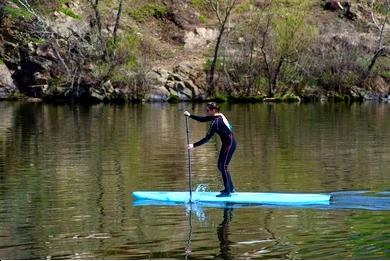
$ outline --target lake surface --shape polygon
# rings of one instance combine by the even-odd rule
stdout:
[[[0,259],[275,259],[390,259],[390,104],[222,104],[222,110],[233,124],[238,146],[230,167],[237,191],[331,193],[334,199],[329,206],[317,207],[250,206],[210,207],[198,205],[137,205],[131,195],[132,191],[149,190],[188,191],[188,173],[184,110],[204,115],[204,104],[182,104],[92,105],[57,105],[40,103],[0,102]],[[222,184],[216,165],[220,144],[219,138],[214,138],[192,152],[193,190],[202,183],[210,191],[221,190]],[[200,123],[190,120],[191,141],[198,141],[208,131],[208,123]]]

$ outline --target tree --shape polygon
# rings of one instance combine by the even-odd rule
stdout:
[[[115,68],[118,64],[115,54],[118,48],[118,28],[120,27],[121,15],[123,7],[123,0],[117,0],[118,5],[115,18],[115,22],[113,30],[104,34],[102,30],[104,26],[104,17],[102,14],[100,5],[103,4],[98,0],[87,0],[93,11],[94,15],[91,29],[82,35],[72,30],[70,36],[63,36],[59,34],[51,27],[49,19],[36,11],[28,0],[14,0],[17,4],[33,16],[35,20],[36,33],[50,45],[64,69],[62,83],[68,87],[66,93],[72,93],[74,88],[78,86],[83,77],[92,78],[92,75],[86,76],[82,69],[85,63],[91,61],[96,64],[108,64],[107,69],[92,81],[96,84],[106,81],[111,77]],[[110,11],[113,7],[109,6]],[[125,59],[123,56],[121,61]]]
[[[226,24],[232,12],[238,1],[239,0],[208,0],[209,4],[211,8],[215,14],[218,20],[218,34],[215,45],[213,59],[211,63],[210,71],[208,75],[208,85],[209,87],[208,92],[211,96],[215,95],[215,78],[214,80],[215,75],[216,65],[218,58],[219,49],[222,41],[222,37],[226,28]]]
[[[299,70],[297,63],[298,59],[314,40],[317,34],[317,28],[309,24],[310,15],[309,8],[312,1],[308,0],[265,0],[260,3],[251,1],[245,7],[244,14],[240,16],[240,20],[236,26],[236,33],[235,38],[240,40],[238,50],[234,58],[230,62],[234,67],[234,71],[233,80],[239,83],[242,89],[238,91],[247,95],[255,94],[259,94],[258,86],[266,86],[267,97],[273,97],[278,89],[281,80],[287,80]]]
[[[277,90],[283,66],[287,63],[295,63],[300,53],[307,48],[308,44],[313,40],[316,34],[316,28],[307,24],[306,19],[308,16],[308,7],[312,1],[306,0],[298,1],[300,0],[288,1],[278,0],[273,2],[265,16],[262,27],[260,31],[260,50],[265,73],[268,80],[268,96],[273,97]]]
[[[373,55],[370,61],[365,77],[367,79],[377,61],[380,57],[390,53],[390,45],[389,47],[390,42],[389,35],[390,29],[385,27],[388,27],[390,11],[390,0],[384,0],[384,3],[378,4],[375,0],[371,0],[370,4],[371,8],[371,17],[374,24],[377,30],[378,34],[377,46],[376,47]],[[379,8],[383,11],[382,17],[375,14],[375,9]]]

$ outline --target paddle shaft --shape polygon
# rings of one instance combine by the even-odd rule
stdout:
[[[188,150],[188,162],[189,180],[189,185],[190,199],[190,203],[192,200],[192,176],[191,159],[191,153],[190,149],[186,149]],[[188,118],[189,117],[185,116],[186,127],[186,131],[187,145],[189,145],[189,129]]]

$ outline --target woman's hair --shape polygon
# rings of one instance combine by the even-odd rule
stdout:
[[[210,102],[207,104],[207,108],[211,109],[212,110],[216,110],[214,111],[220,112],[220,109],[218,105],[216,105],[218,104],[214,102]]]

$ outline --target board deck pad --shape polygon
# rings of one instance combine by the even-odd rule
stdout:
[[[209,202],[224,203],[247,204],[264,204],[287,205],[303,205],[314,204],[312,205],[322,204],[329,205],[331,196],[328,194],[296,193],[266,193],[244,192],[232,193],[230,197],[216,197],[220,192],[192,192],[192,202]],[[131,194],[137,199],[155,200],[160,201],[186,203],[190,201],[190,192],[184,192],[150,191],[136,191]]]

